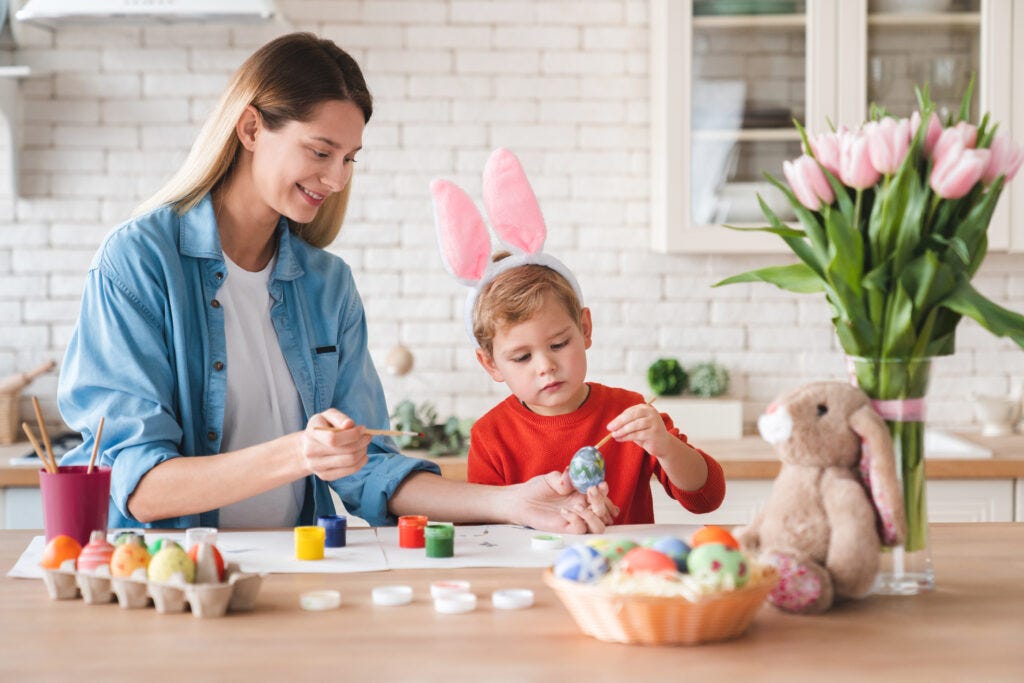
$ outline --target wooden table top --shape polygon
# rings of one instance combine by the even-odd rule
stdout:
[[[187,613],[161,615],[153,609],[123,610],[116,605],[88,605],[81,601],[50,601],[40,580],[0,578],[0,680],[72,680],[107,680],[216,680],[497,681],[772,681],[791,683],[830,681],[1024,681],[1024,650],[1020,646],[1024,597],[1024,523],[932,526],[933,558],[939,587],[932,593],[911,597],[874,597],[842,605],[823,616],[805,617],[783,614],[766,604],[747,633],[734,641],[696,646],[639,646],[604,643],[582,635],[553,592],[542,583],[539,569],[407,570],[350,574],[274,574],[265,578],[254,612],[200,620]],[[439,578],[468,578],[482,602],[475,612],[459,615],[436,615],[428,598],[428,583]],[[510,613],[491,609],[488,596],[494,589],[524,586],[536,591],[536,606]],[[411,606],[383,608],[370,604],[371,587],[397,583],[412,584],[416,598]],[[297,606],[300,592],[323,587],[342,592],[341,609],[308,613]],[[0,567],[10,568],[36,532],[0,531]]]

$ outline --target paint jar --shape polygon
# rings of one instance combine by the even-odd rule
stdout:
[[[297,560],[319,560],[324,558],[325,530],[323,527],[315,526],[302,526],[294,528],[295,552]]]
[[[425,544],[424,530],[428,523],[428,519],[426,516],[406,515],[398,518],[399,547],[404,548],[423,548]]]
[[[325,515],[317,517],[317,526],[324,528],[325,532],[325,547],[330,548],[346,547],[346,541],[347,518],[343,515]]]
[[[454,525],[450,523],[428,523],[424,530],[426,552],[426,556],[432,558],[442,558],[453,557],[454,551]]]

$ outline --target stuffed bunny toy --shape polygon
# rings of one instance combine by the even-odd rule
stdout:
[[[784,611],[812,614],[827,611],[835,600],[863,598],[871,589],[878,572],[881,545],[898,545],[905,536],[905,519],[892,442],[884,420],[873,410],[870,400],[860,389],[840,381],[810,383],[785,394],[769,405],[757,424],[763,438],[773,445],[783,463],[765,505],[749,526],[735,531],[741,546],[778,570],[781,581],[768,597],[771,603]]]
[[[490,154],[483,172],[483,200],[490,222],[501,244],[512,254],[498,261],[491,261],[491,239],[481,214],[465,191],[450,181],[441,179],[434,180],[430,186],[433,202],[439,250],[446,268],[455,279],[469,288],[464,315],[469,337],[476,343],[473,333],[472,314],[475,301],[481,291],[498,275],[512,268],[533,264],[545,266],[559,273],[570,284],[582,305],[583,297],[578,282],[569,268],[556,258],[543,251],[547,230],[538,202],[518,158],[509,150],[500,147]]]

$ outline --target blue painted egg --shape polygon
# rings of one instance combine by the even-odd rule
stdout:
[[[707,543],[693,548],[689,553],[687,559],[687,564],[690,574],[698,579],[709,581],[715,584],[721,584],[725,577],[731,577],[733,585],[737,588],[744,586],[749,580],[749,569],[747,561],[743,553],[718,543]]]
[[[577,544],[564,549],[559,555],[554,564],[553,572],[557,577],[579,582],[591,582],[609,572],[608,560],[596,549],[586,544]]]
[[[600,451],[590,445],[578,450],[571,460],[568,470],[571,482],[579,492],[584,493],[591,487],[596,486],[605,480],[605,463]]]
[[[679,572],[683,573],[687,573],[687,558],[691,547],[676,537],[663,537],[645,540],[644,544],[645,546],[663,553],[673,559]]]

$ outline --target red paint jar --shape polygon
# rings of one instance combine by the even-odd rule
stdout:
[[[404,548],[423,548],[425,545],[424,530],[428,522],[427,516],[411,515],[398,517],[399,547]]]

